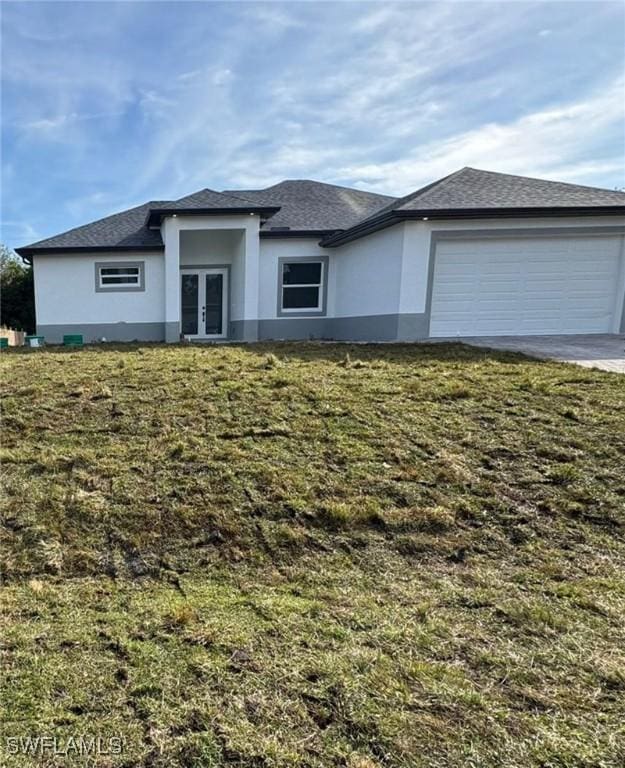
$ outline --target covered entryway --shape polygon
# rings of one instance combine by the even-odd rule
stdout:
[[[513,237],[439,240],[436,247],[432,291],[430,337],[611,333],[618,330],[623,294],[622,238],[617,236],[573,236],[529,237],[520,235]]]

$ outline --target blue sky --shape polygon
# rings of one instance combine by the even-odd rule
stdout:
[[[612,188],[625,186],[625,6],[620,2],[390,3],[2,2],[2,239],[13,248],[151,199],[172,199],[207,186],[215,189],[265,186],[285,178],[308,178],[401,195],[465,165]]]

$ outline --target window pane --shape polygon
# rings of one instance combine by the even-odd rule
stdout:
[[[319,307],[319,287],[283,287],[283,309],[305,309],[309,308],[316,309]]]
[[[183,335],[194,335],[198,333],[198,275],[181,275],[181,327]]]
[[[111,275],[133,275],[138,276],[139,272],[139,269],[134,267],[125,267],[121,268],[101,268],[100,272],[102,276]]]
[[[321,276],[322,264],[319,262],[292,262],[283,264],[283,285],[296,284],[315,284],[317,285],[321,283]]]
[[[138,284],[138,276],[102,276],[102,285],[111,284]]]
[[[222,335],[223,287],[223,274],[206,274],[206,294],[205,317],[205,333],[208,335]]]

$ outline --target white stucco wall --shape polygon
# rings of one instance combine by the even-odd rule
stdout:
[[[243,230],[222,230],[218,231],[206,230],[182,230],[180,234],[180,267],[187,265],[204,264],[230,264],[240,242],[243,238]]]
[[[320,238],[310,238],[260,239],[260,319],[275,319],[277,315],[278,283],[278,264],[280,258],[288,258],[324,256],[328,258],[327,317],[357,317],[365,315],[395,314],[399,311],[400,283],[404,235],[404,225],[400,224],[337,248],[322,248],[318,244]]]
[[[420,314],[426,312],[431,235],[434,231],[531,229],[623,226],[625,220],[621,217],[507,219],[404,222],[336,248],[320,248],[317,238],[258,238],[258,218],[251,217],[180,217],[171,221],[171,231],[165,234],[170,247],[172,284],[165,286],[165,258],[163,253],[99,253],[34,257],[36,313],[38,325],[53,325],[166,322],[166,293],[172,308],[172,319],[176,319],[179,306],[179,265],[230,264],[231,320],[251,319],[272,320],[277,318],[278,278],[279,258],[328,257],[327,318],[345,318],[377,315]],[[95,292],[95,262],[142,261],[145,265],[145,292]],[[621,307],[625,288],[625,254],[619,278]]]
[[[35,284],[36,319],[38,325],[97,324],[124,322],[164,322],[164,259],[162,253],[139,253],[107,253],[52,255],[34,256],[33,261]],[[96,292],[95,287],[95,262],[126,262],[130,261],[144,262],[145,276],[145,291],[117,292]]]
[[[393,314],[398,312],[399,305],[404,229],[400,224],[352,242],[335,249],[324,249],[334,255],[335,274],[335,293],[334,312],[336,317],[348,317]]]

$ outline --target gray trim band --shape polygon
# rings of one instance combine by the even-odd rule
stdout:
[[[327,326],[328,320],[324,317],[320,317],[314,318],[310,317],[308,318],[288,318],[264,320],[259,320],[258,336],[259,340],[297,340],[326,339],[330,338],[327,331]]]
[[[37,324],[37,334],[45,337],[46,342],[52,344],[62,344],[64,334],[81,334],[85,343],[99,342],[102,338],[106,338],[107,342],[130,342],[135,341],[146,342],[163,342],[166,337],[166,325],[173,325],[160,322],[121,322],[117,323],[85,324]]]
[[[236,320],[230,322],[229,334],[229,338],[233,340],[250,342],[258,341],[259,337],[259,329],[260,321],[256,320]]]
[[[360,316],[333,318],[329,321],[328,334],[329,338],[348,341],[397,341],[398,319],[398,314],[388,314],[386,315]]]
[[[277,317],[284,318],[315,318],[326,316],[327,308],[327,296],[329,261],[328,255],[318,255],[320,256],[300,257],[278,257],[278,281],[277,304]],[[321,310],[316,310],[288,311],[282,310],[283,270],[283,264],[292,262],[307,263],[323,263],[322,271],[321,298]]]
[[[459,238],[484,239],[491,239],[515,237],[546,237],[570,235],[604,236],[625,234],[625,225],[604,225],[594,226],[584,226],[559,227],[505,228],[471,229],[437,230],[432,228],[431,237],[437,239],[455,239]]]
[[[97,293],[132,292],[145,292],[145,261],[98,261],[94,263],[95,269],[95,290]],[[138,285],[113,284],[106,287],[100,286],[100,277],[99,273],[101,268],[138,268]]]
[[[298,340],[318,339],[348,341],[413,341],[425,338],[426,318],[424,314],[387,314],[383,315],[357,316],[331,318],[324,317],[316,318],[285,318],[261,320],[259,324],[259,340],[279,339]]]
[[[621,305],[621,315],[619,327],[619,333],[625,334],[625,254],[625,236],[621,237],[620,255],[619,253],[620,263],[619,283],[622,291],[623,291],[623,295],[617,298],[617,312],[618,310],[618,300],[620,297]],[[619,286],[617,284],[617,291],[619,290]]]
[[[423,338],[419,330],[424,327],[424,315],[403,315],[390,314],[356,317],[330,318],[284,318],[268,320],[243,320],[231,321],[229,325],[229,339],[252,342],[259,340],[279,339],[296,340],[320,339],[350,341],[377,341],[416,340]],[[175,322],[159,323],[121,323],[96,324],[37,325],[37,334],[45,337],[46,342],[52,344],[61,343],[64,334],[82,334],[86,343],[98,342],[104,337],[109,342],[180,342],[179,324]],[[398,328],[403,330],[398,337]]]

